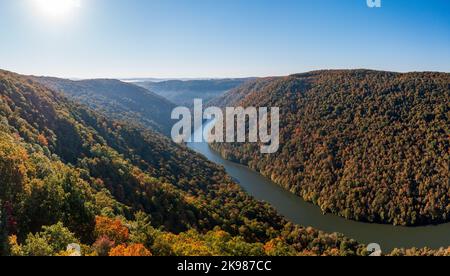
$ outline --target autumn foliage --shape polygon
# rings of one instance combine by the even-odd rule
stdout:
[[[147,249],[141,244],[132,244],[130,245],[120,245],[114,248],[109,252],[109,256],[122,256],[129,257],[152,256],[151,252]]]
[[[258,145],[237,143],[217,143],[212,146],[226,158],[244,164],[261,173],[281,186],[306,200],[319,206],[324,213],[332,213],[353,220],[400,225],[423,225],[450,222],[450,172],[449,168],[450,152],[449,134],[450,130],[450,74],[430,72],[406,74],[365,70],[330,70],[311,72],[284,77],[259,79],[245,85],[217,100],[219,106],[235,106],[252,107],[275,106],[280,107],[280,149],[276,154],[266,155],[260,154]]]
[[[129,231],[127,227],[123,225],[119,219],[111,219],[106,217],[96,216],[95,232],[98,237],[106,237],[115,242],[115,244],[119,244],[123,243],[127,241],[129,237]]]
[[[268,204],[256,200],[244,192],[221,167],[149,130],[129,122],[108,120],[114,110],[108,108],[106,116],[67,99],[60,93],[39,84],[32,78],[0,70],[0,255],[37,256],[64,256],[68,255],[99,256],[193,256],[336,255],[365,255],[365,246],[338,234],[332,234],[290,224]],[[336,147],[351,141],[333,138],[337,133],[332,120],[319,127],[313,123],[326,123],[320,118],[341,118],[336,123],[351,122],[345,105],[333,107],[333,103],[328,103],[306,114],[319,117],[300,127],[294,114],[282,128],[283,136],[290,137],[290,126],[296,126],[295,137],[280,153],[289,153],[292,148],[298,152],[291,160],[281,155],[281,159],[256,162],[250,151],[244,154],[249,165],[274,178],[280,184],[320,205],[327,211],[348,212],[348,216],[370,217],[364,211],[384,212],[386,218],[402,218],[397,222],[402,223],[414,213],[407,208],[412,201],[399,200],[419,195],[416,215],[425,218],[434,215],[433,221],[439,221],[446,212],[442,207],[448,200],[448,186],[442,185],[441,175],[448,176],[448,135],[442,140],[442,130],[448,134],[448,123],[442,126],[436,123],[448,119],[448,87],[442,99],[437,98],[439,93],[432,93],[433,101],[440,103],[434,111],[424,104],[407,106],[399,110],[406,114],[410,106],[418,106],[414,120],[419,128],[410,127],[410,141],[418,141],[414,133],[427,127],[430,131],[423,140],[427,147],[415,152],[407,151],[406,159],[423,158],[423,152],[431,153],[422,165],[424,176],[413,163],[393,162],[385,175],[373,170],[372,178],[383,179],[402,168],[401,173],[391,176],[400,186],[386,184],[382,190],[370,189],[381,193],[368,210],[366,203],[375,197],[361,196],[366,172],[374,168],[371,163],[363,163],[362,170],[343,170],[344,165],[354,168],[364,151],[364,147],[355,146],[339,152]],[[425,250],[398,250],[397,255],[427,254],[446,255],[448,250],[433,251]],[[403,115],[387,112],[380,126],[403,126],[395,121]],[[341,170],[343,174],[339,192],[326,184]],[[81,252],[67,250],[69,244],[79,244]],[[425,96],[423,89],[418,89],[417,102]],[[383,108],[382,102],[367,112],[379,114],[374,108]],[[344,94],[340,98],[320,97],[329,100],[338,100],[352,93]],[[302,148],[302,137],[312,137]],[[280,85],[280,101],[286,99]],[[412,89],[416,84],[411,80],[406,86]],[[397,135],[399,149],[402,144],[401,135]],[[359,112],[361,121],[365,113],[363,108]],[[379,155],[382,162],[390,154]],[[330,89],[335,82],[325,82]],[[294,111],[300,107],[294,104],[290,107]],[[422,185],[407,185],[413,183],[415,179]],[[389,191],[394,197],[382,196]],[[298,104],[303,104],[299,93]],[[367,124],[356,124],[363,129]],[[393,104],[403,104],[394,99]],[[365,188],[379,187],[371,184]],[[438,151],[440,158],[434,159]],[[349,180],[360,179],[358,183]],[[348,201],[342,200],[342,194]]]

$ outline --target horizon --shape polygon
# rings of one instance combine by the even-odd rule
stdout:
[[[386,72],[402,74],[417,73],[443,73],[450,74],[450,71],[406,71],[402,72],[400,71],[382,70],[367,68],[352,68],[320,69],[301,72],[296,72],[285,75],[252,76],[234,77],[177,77],[146,77],[102,77],[86,78],[58,76],[47,75],[31,74],[27,74],[10,70],[4,68],[0,68],[2,70],[13,73],[25,76],[40,78],[51,78],[64,79],[74,81],[97,80],[118,80],[127,83],[150,82],[183,81],[181,82],[192,81],[199,81],[237,79],[244,79],[275,78],[279,78],[286,77],[294,75],[312,73],[310,72],[331,71],[357,71],[362,70],[380,72]]]
[[[3,39],[0,49],[0,67],[6,70],[28,75],[48,76],[72,79],[96,79],[100,78],[125,79],[155,78],[160,79],[213,79],[282,76],[319,70],[368,68],[372,70],[400,72],[449,72],[450,56],[449,50],[450,2],[443,0],[422,1],[418,0],[382,0],[382,8],[369,8],[365,0],[344,1],[324,0],[313,1],[303,0],[285,0],[281,2],[268,0],[232,1],[217,0],[212,3],[207,0],[186,1],[178,0],[131,1],[105,0],[65,0],[66,5],[44,0],[20,0],[14,1],[0,0],[0,29]]]
[[[170,272],[207,274],[217,272],[279,272],[280,267],[296,269],[301,264],[282,257],[450,256],[450,0],[0,0],[0,256],[111,257],[145,257],[151,267]]]

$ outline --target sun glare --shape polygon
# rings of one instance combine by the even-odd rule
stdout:
[[[67,16],[81,6],[81,0],[33,0],[36,7],[44,16],[51,18],[63,18]]]

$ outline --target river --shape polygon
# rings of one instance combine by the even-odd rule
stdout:
[[[376,243],[381,246],[383,251],[388,252],[395,248],[429,247],[435,249],[450,246],[450,223],[435,226],[415,227],[403,227],[388,225],[366,223],[347,220],[341,217],[334,215],[323,215],[319,207],[306,202],[299,197],[289,192],[258,173],[244,166],[223,159],[219,154],[212,150],[206,142],[201,143],[188,143],[189,148],[203,155],[211,161],[217,164],[224,166],[228,174],[234,178],[246,192],[258,200],[264,201],[270,204],[282,215],[287,219],[301,226],[310,227],[328,232],[337,232],[366,244]],[[194,136],[202,135],[201,129],[195,131]],[[204,130],[211,126],[211,122],[205,125]]]

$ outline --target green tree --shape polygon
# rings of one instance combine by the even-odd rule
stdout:
[[[16,244],[14,251],[27,256],[50,256],[55,255],[61,252],[66,250],[68,245],[74,243],[79,243],[78,239],[76,238],[74,234],[67,229],[62,223],[58,223],[51,226],[46,226],[42,227],[42,231],[38,233],[34,234],[29,234],[26,239],[23,245]]]
[[[135,220],[131,222],[129,227],[130,229],[130,242],[137,244],[142,244],[149,248],[152,246],[156,234],[156,230],[151,226],[150,216],[143,212],[139,212],[135,214]]]

